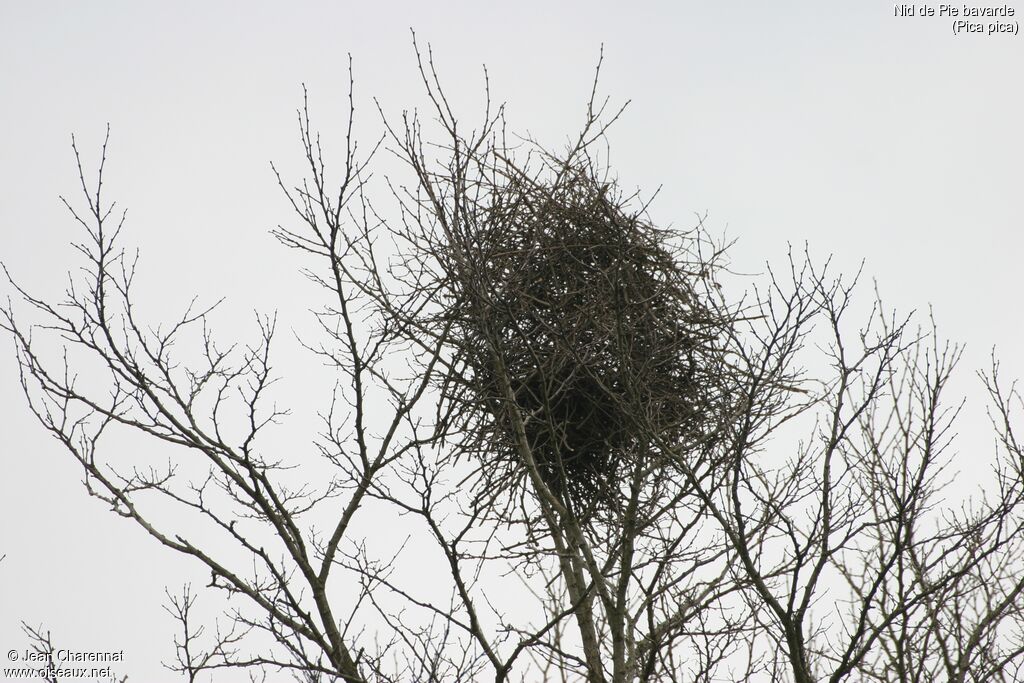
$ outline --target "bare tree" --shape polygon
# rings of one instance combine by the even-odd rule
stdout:
[[[416,53],[432,116],[386,117],[382,141],[362,155],[349,122],[336,177],[303,104],[298,125],[309,177],[297,184],[277,175],[297,221],[274,231],[281,243],[309,257],[308,277],[327,295],[315,317],[320,339],[303,341],[338,377],[315,448],[334,476],[314,485],[297,458],[266,448],[263,433],[289,413],[272,404],[274,317],[259,317],[257,342],[223,345],[209,329],[215,309],[192,306],[171,325],[152,327],[135,308],[132,285],[136,264],[119,246],[124,219],[102,193],[106,143],[92,184],[75,147],[85,207],[64,202],[87,236],[78,246],[86,265],[58,305],[13,286],[42,322],[27,324],[7,306],[3,324],[16,341],[22,383],[32,411],[83,468],[87,489],[162,544],[199,562],[232,603],[223,623],[197,624],[190,589],[168,605],[182,629],[172,667],[191,681],[225,668],[286,672],[306,681],[478,680],[687,681],[1013,681],[1024,660],[1021,626],[1024,460],[1012,426],[1020,395],[999,382],[997,364],[984,376],[998,441],[991,494],[950,501],[951,442],[959,405],[944,396],[960,351],[874,303],[858,319],[854,279],[837,277],[804,254],[731,299],[725,249],[700,223],[690,231],[658,227],[641,195],[624,193],[603,162],[607,129],[620,115],[591,91],[580,132],[561,150],[507,132],[504,108],[491,106],[489,85],[482,119],[467,130],[444,96],[430,53]],[[359,518],[384,508],[402,516],[447,569],[448,584],[425,591],[404,581],[393,557],[359,530]],[[101,447],[101,436],[116,429],[134,432],[171,448],[164,464]],[[381,149],[402,163],[402,171],[380,183],[369,174]],[[810,430],[798,444],[787,441],[791,426]],[[47,337],[67,348],[56,358]]]

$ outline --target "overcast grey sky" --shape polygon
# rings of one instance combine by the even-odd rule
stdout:
[[[565,3],[135,2],[51,3],[0,1],[0,258],[24,285],[46,297],[58,296],[73,260],[74,227],[56,198],[77,191],[69,134],[76,132],[87,161],[94,159],[108,121],[112,129],[107,191],[129,210],[127,244],[141,248],[143,307],[155,314],[179,310],[194,294],[227,299],[227,326],[250,319],[252,309],[280,311],[285,326],[301,326],[309,290],[267,231],[289,217],[267,162],[273,160],[294,178],[300,172],[295,113],[307,84],[317,127],[339,142],[344,118],[347,54],[355,61],[358,133],[369,144],[382,130],[372,97],[391,115],[424,104],[408,29],[432,46],[446,89],[469,119],[480,111],[483,64],[488,66],[494,98],[508,103],[509,126],[555,145],[578,126],[601,44],[606,52],[601,92],[631,105],[611,133],[612,165],[625,188],[662,189],[652,208],[654,219],[684,227],[706,212],[710,228],[738,239],[732,258],[737,270],[755,272],[784,257],[787,243],[809,242],[812,252],[854,270],[863,259],[886,301],[904,311],[933,307],[942,332],[968,345],[961,388],[973,390],[970,374],[997,345],[1009,374],[1024,376],[1024,324],[1020,323],[1024,134],[1024,37],[953,34],[948,19],[895,18],[891,3],[751,2]],[[171,658],[171,621],[162,613],[163,587],[207,579],[194,565],[169,556],[85,494],[67,458],[33,420],[19,391],[11,346],[5,338],[0,359],[0,555],[0,650],[24,647],[18,621],[46,622],[60,641],[78,649],[125,649],[132,682],[169,680],[158,661]]]

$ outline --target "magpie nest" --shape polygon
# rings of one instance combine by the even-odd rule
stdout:
[[[677,453],[707,445],[718,422],[720,355],[714,351],[723,323],[702,303],[694,283],[706,275],[691,265],[678,238],[649,224],[643,212],[628,212],[614,189],[583,173],[548,186],[512,186],[497,192],[462,241],[458,267],[451,268],[459,295],[452,330],[462,363],[444,388],[465,418],[467,431],[481,460],[487,490],[496,497],[507,491],[532,492],[526,457],[529,453],[545,486],[580,518],[618,510],[633,466],[642,465],[648,479],[671,475],[671,459],[665,455],[667,443]]]

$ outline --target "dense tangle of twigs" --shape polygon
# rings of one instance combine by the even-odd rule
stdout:
[[[644,435],[657,434],[659,443],[705,453],[720,420],[716,410],[723,404],[721,355],[717,342],[727,321],[704,303],[701,278],[710,276],[689,266],[693,238],[651,225],[643,210],[598,176],[592,163],[587,160],[562,168],[547,181],[522,175],[489,187],[464,220],[465,229],[447,246],[446,273],[453,296],[446,308],[460,360],[445,386],[448,399],[459,403],[477,453],[483,460],[488,490],[519,492],[528,478],[527,451],[546,487],[582,520],[598,512],[616,513],[624,497],[618,483],[627,464],[646,463],[657,482],[659,469],[671,476],[670,459]]]

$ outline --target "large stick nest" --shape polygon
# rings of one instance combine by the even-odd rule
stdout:
[[[718,355],[713,352],[721,325],[697,296],[694,273],[669,233],[655,229],[640,212],[628,213],[613,190],[583,171],[546,185],[513,182],[493,194],[487,206],[468,227],[450,271],[460,294],[455,308],[453,333],[463,365],[447,388],[450,397],[461,403],[491,491],[528,489],[530,457],[544,486],[579,515],[618,509],[623,485],[638,464],[651,476],[670,469],[663,446],[706,442],[716,423]]]

